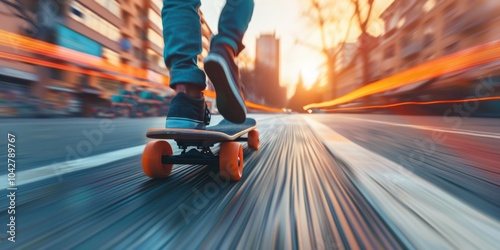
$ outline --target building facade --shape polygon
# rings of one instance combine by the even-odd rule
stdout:
[[[21,89],[31,96],[50,106],[45,108],[66,108],[70,102],[91,103],[106,105],[107,99],[121,89],[147,88],[151,91],[164,95],[172,92],[167,86],[169,73],[163,59],[163,42],[161,12],[163,0],[86,0],[64,1],[53,0],[47,1],[28,1],[20,0],[16,9],[4,3],[0,4],[10,15],[0,15],[0,22],[9,24],[1,27],[3,30],[53,44],[58,47],[68,48],[102,60],[104,64],[120,69],[130,81],[125,81],[111,73],[74,61],[57,58],[45,57],[21,50],[13,50],[17,54],[78,68],[81,70],[65,70],[0,58],[0,75],[3,82],[9,82],[10,88]],[[208,41],[213,34],[200,13],[203,30],[203,52],[198,59],[200,64],[208,52]],[[13,44],[11,48],[0,45],[0,51],[12,52]],[[82,69],[97,71],[96,75],[82,73]],[[20,88],[11,87],[15,85],[23,86]],[[142,87],[138,82],[146,83]]]
[[[437,58],[443,57],[453,53],[486,43],[500,40],[500,1],[494,0],[396,0],[379,16],[384,22],[384,33],[378,37],[372,37],[370,44],[374,46],[370,50],[370,73],[369,82],[380,80],[422,64]],[[352,61],[337,72],[336,97],[346,94],[368,83],[360,82],[361,78],[362,62],[357,55],[360,51],[356,48]],[[483,71],[477,68],[467,70],[467,77],[463,74],[457,77],[442,77],[426,88],[440,88],[444,87],[451,88],[459,95],[462,90],[468,87],[471,80],[484,77],[490,74],[496,75],[500,74],[500,67],[486,66]],[[415,84],[414,88],[421,87],[425,84],[430,85],[424,82]],[[400,95],[403,90],[392,92]],[[407,87],[405,91],[414,89]]]
[[[262,97],[267,105],[278,107],[284,107],[286,100],[286,89],[280,86],[280,40],[274,34],[261,34],[256,40],[255,72],[255,83],[257,86],[258,95]]]
[[[482,0],[478,1],[466,0],[420,0],[416,1],[402,0],[396,0],[379,16],[385,21],[385,32],[381,38],[381,44],[377,49],[382,52],[381,71],[384,78],[431,60],[478,45],[483,44],[500,39],[500,33],[498,28],[500,24],[500,1],[494,0]]]

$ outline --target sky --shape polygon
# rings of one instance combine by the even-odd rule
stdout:
[[[320,53],[316,50],[304,45],[305,43],[310,44],[317,45],[320,40],[319,32],[312,25],[305,13],[308,0],[255,0],[255,7],[253,16],[246,34],[245,33],[244,42],[246,48],[243,52],[253,59],[255,56],[255,39],[262,33],[271,33],[275,32],[281,43],[281,62],[280,77],[281,85],[288,87],[288,96],[290,97],[294,92],[295,86],[298,80],[299,72],[301,72],[306,87],[311,86],[321,74],[324,59]],[[226,0],[202,0],[202,4],[201,9],[207,22],[214,33],[217,33],[217,24],[219,15]],[[330,32],[329,40],[343,39],[347,31],[347,20],[344,23],[340,24],[337,32]],[[376,0],[377,12],[379,12],[387,7],[393,1],[381,0]],[[340,3],[345,5],[338,8],[349,8],[348,0],[332,0],[331,3]],[[380,32],[382,25],[378,20],[374,21],[375,33]],[[355,28],[350,33],[350,40],[354,41],[357,36]],[[298,43],[297,40],[304,41]]]

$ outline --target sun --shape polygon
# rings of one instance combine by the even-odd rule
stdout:
[[[303,82],[305,87],[308,88],[312,87],[313,84],[317,81],[320,74],[319,70],[318,70],[314,68],[307,68],[302,70],[302,74]]]

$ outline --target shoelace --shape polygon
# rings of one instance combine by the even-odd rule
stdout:
[[[210,111],[208,107],[209,106],[205,104],[205,110],[204,123],[205,125],[209,125],[211,120],[211,115]]]

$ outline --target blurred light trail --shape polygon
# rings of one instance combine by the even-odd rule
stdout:
[[[322,108],[329,107],[345,103],[367,96],[383,92],[405,86],[413,83],[438,77],[495,61],[500,59],[500,40],[477,46],[433,60],[384,79],[377,81],[353,91],[343,96],[326,102],[309,104],[303,107],[306,110],[314,108]]]
[[[109,63],[104,59],[62,47],[2,30],[0,30],[0,45],[27,51],[54,58],[93,67],[97,69],[102,69],[117,73],[149,80],[148,75],[148,71],[140,68],[136,68],[125,64],[118,66],[113,65]],[[0,57],[43,66],[72,71],[84,74],[88,74],[97,75],[104,78],[113,79],[136,84],[142,86],[159,87],[150,83],[136,80],[121,76],[117,76],[105,74],[95,71],[80,69],[76,67],[67,65],[59,64],[38,59],[8,53],[0,52]],[[282,112],[281,109],[272,108],[246,101],[247,108],[251,108],[271,112]],[[163,84],[168,89],[169,77],[161,75]],[[215,92],[208,90],[204,93],[209,97],[215,97]]]
[[[468,99],[446,100],[439,100],[435,101],[417,102],[414,101],[410,102],[403,102],[384,105],[377,105],[357,107],[336,108],[332,109],[321,109],[328,112],[342,111],[359,110],[368,109],[389,108],[408,105],[427,105],[438,104],[459,103],[474,102],[479,101],[500,100],[500,96],[492,96],[494,97],[490,97],[472,98]]]
[[[4,58],[21,62],[29,63],[52,68],[80,73],[83,74],[99,76],[99,77],[132,83],[141,86],[145,87],[145,86],[149,87],[156,88],[160,87],[169,88],[168,86],[164,85],[155,85],[148,82],[136,80],[121,76],[107,74],[92,70],[83,69],[75,66],[56,63],[19,55],[3,52],[0,51],[0,58]]]
[[[126,64],[114,65],[106,61],[105,59],[80,52],[45,42],[8,32],[4,30],[0,30],[0,44],[9,48],[13,48],[30,52],[62,60],[65,60],[70,62],[92,67],[102,70],[107,70],[113,72],[132,76],[148,80],[149,71],[141,68],[137,68]],[[159,75],[162,79],[163,84],[168,85],[169,81],[169,76]]]

